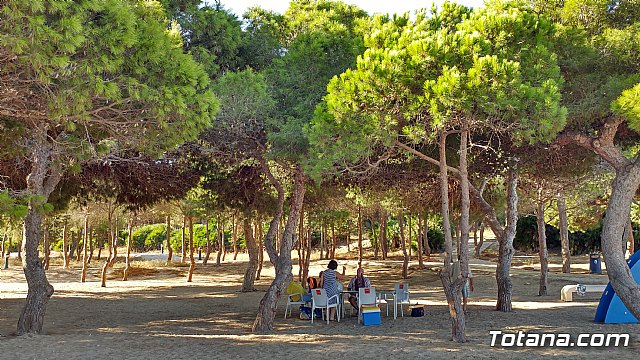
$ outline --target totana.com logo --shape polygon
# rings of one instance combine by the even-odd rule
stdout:
[[[575,346],[582,347],[597,347],[620,346],[627,347],[629,343],[630,334],[579,334],[574,341],[572,334],[562,333],[534,333],[519,331],[516,333],[504,333],[498,330],[493,330],[489,332],[491,336],[491,346],[514,347],[542,347],[546,346],[555,347],[571,347]]]

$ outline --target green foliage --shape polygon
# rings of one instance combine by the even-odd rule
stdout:
[[[326,83],[334,76],[355,65],[356,56],[362,52],[362,38],[356,28],[356,19],[367,17],[365,13],[353,6],[323,0],[310,2],[306,1],[293,1],[285,17],[289,39],[284,56],[275,59],[271,68],[267,70],[267,76],[274,98],[278,100],[277,115],[268,122],[268,136],[272,146],[271,150],[274,157],[296,161],[302,160],[308,151],[308,141],[303,129],[312,120],[315,108],[326,93]]]
[[[133,238],[132,247],[137,250],[144,250],[158,249],[162,243],[166,240],[166,224],[154,224],[152,225],[146,225],[138,228],[133,232],[132,236]]]
[[[8,71],[3,74],[13,82],[12,74],[26,74],[28,86],[15,87],[33,100],[27,106],[40,106],[45,116],[39,123],[46,122],[51,134],[60,134],[54,139],[56,146],[64,146],[63,156],[80,160],[101,156],[105,153],[127,148],[157,154],[194,137],[209,124],[218,107],[216,98],[208,88],[208,77],[200,65],[182,51],[180,38],[174,32],[168,31],[164,11],[157,1],[117,0],[76,2],[61,0],[41,1],[25,1],[11,0],[3,3],[0,9],[3,20],[0,26],[0,45],[8,54],[1,65]],[[15,112],[15,118],[30,129],[32,123],[23,118],[21,112]],[[11,101],[12,106],[21,106],[20,101]],[[71,159],[64,164],[75,163]]]
[[[539,247],[538,238],[537,221],[536,216],[532,215],[521,217],[518,220],[516,230],[516,234],[513,245],[516,250],[525,251],[537,251]],[[546,223],[545,231],[548,248],[552,249],[561,247],[559,230],[555,227]]]
[[[233,13],[221,7],[202,6],[204,7],[193,7],[186,10],[184,15],[177,17],[183,32],[185,50],[191,53],[196,61],[203,65],[210,78],[214,79],[225,72],[240,69],[243,65],[243,61],[240,56],[240,52],[245,40],[241,27],[241,23]]]
[[[422,12],[414,22],[399,18],[378,23],[365,40],[368,49],[358,58],[356,68],[332,79],[323,105],[318,107],[309,135],[320,168],[338,164],[352,164],[375,154],[381,146],[390,146],[393,140],[403,137],[418,143],[429,142],[434,135],[428,130],[458,128],[461,122],[469,123],[473,131],[486,132],[507,129],[513,141],[520,142],[550,141],[564,125],[566,111],[560,104],[560,89],[563,82],[553,49],[554,26],[550,21],[526,9],[515,7],[511,3],[493,2],[483,9],[471,13],[463,7],[449,3],[431,17]]]

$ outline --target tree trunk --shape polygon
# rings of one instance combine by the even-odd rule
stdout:
[[[358,206],[358,248],[359,252],[358,257],[358,267],[362,267],[363,250],[362,241],[363,241],[362,226],[361,206],[359,204]]]
[[[181,263],[186,265],[186,216],[183,216],[183,222],[181,230]]]
[[[515,237],[517,218],[517,204],[518,200],[517,193],[517,179],[516,165],[512,164],[507,171],[507,227],[501,232],[496,229],[493,231],[497,234],[499,245],[499,255],[496,273],[496,278],[498,290],[496,309],[503,312],[508,312],[512,311],[512,297],[513,285],[509,276],[512,259],[514,254],[513,241]]]
[[[68,270],[69,264],[69,257],[67,252],[68,242],[68,225],[66,220],[64,221],[63,230],[63,239],[62,237],[63,243],[62,248],[63,263],[63,267]]]
[[[632,165],[618,170],[612,185],[611,195],[608,204],[602,230],[602,249],[607,268],[607,274],[614,290],[627,308],[636,318],[640,319],[640,288],[632,276],[629,267],[626,262],[622,250],[622,234],[624,229],[628,227],[628,220],[632,201],[640,183],[640,157]]]
[[[447,133],[443,131],[440,134],[439,148],[440,174],[439,178],[440,182],[441,208],[443,220],[443,228],[445,240],[444,265],[440,275],[449,308],[452,325],[452,340],[458,342],[465,342],[465,318],[462,306],[462,296],[461,291],[467,279],[468,273],[468,265],[463,257],[460,257],[460,265],[461,273],[459,277],[452,279],[453,275],[452,257],[453,249],[453,243],[449,213],[449,190],[448,175],[446,159],[446,141]],[[466,132],[461,135],[461,151],[464,145],[465,153],[460,152],[461,190],[462,195],[461,204],[462,217],[464,217],[465,205],[464,192],[466,187],[468,195],[468,181],[466,175]],[[468,215],[468,202],[466,210]],[[463,164],[463,154],[465,159]]]
[[[411,215],[409,215],[408,218],[408,251],[409,261],[411,261],[412,251],[412,228]]]
[[[96,245],[98,249],[98,251],[96,259],[98,262],[101,258],[101,252],[104,246],[104,243],[102,243],[97,239],[99,238],[96,233]]]
[[[305,266],[303,274],[305,279],[309,276],[310,260],[311,255],[312,251],[311,236],[312,234],[311,223],[309,220],[307,228],[307,233],[305,237],[306,239],[306,245],[307,249],[306,249],[304,266]]]
[[[24,226],[22,247],[24,248],[23,268],[28,285],[28,292],[26,301],[18,322],[17,329],[17,335],[22,335],[28,333],[41,333],[44,321],[44,317],[48,300],[54,294],[54,289],[47,279],[38,254],[38,240],[40,237],[40,226],[42,217],[37,208],[36,199],[29,200],[28,213],[24,220]]]
[[[479,258],[481,253],[481,249],[484,241],[484,231],[485,229],[484,222],[480,222],[478,229],[479,233],[479,238],[478,243],[475,248],[475,258]]]
[[[417,216],[418,225],[417,242],[418,262],[419,268],[420,270],[424,269],[423,254],[423,250],[422,246],[423,240],[423,230],[422,221],[420,217],[420,215]]]
[[[222,245],[222,261],[225,261],[226,256],[227,252],[226,245],[226,239],[224,227],[224,223],[223,226],[223,233],[222,240],[223,238]],[[233,222],[232,223],[232,232],[233,230]],[[233,221],[233,219],[231,220]]]
[[[263,236],[262,223],[259,218],[256,224],[257,224],[257,228],[256,232],[258,239],[258,267],[256,275],[256,279],[259,280],[261,276],[261,271],[263,267],[264,257],[264,243]]]
[[[195,267],[194,249],[193,232],[193,219],[190,215],[190,217],[188,217],[189,233],[189,257],[190,263],[187,282],[192,282],[192,278]]]
[[[128,231],[127,244],[127,254],[125,260],[125,267],[123,271],[123,281],[127,281],[128,279],[128,275],[130,268],[130,257],[132,241],[133,225],[133,217],[131,217],[129,221]]]
[[[305,190],[305,176],[301,167],[297,166],[295,170],[293,191],[290,203],[290,209],[285,228],[280,248],[280,254],[276,254],[267,241],[267,250],[271,260],[275,267],[275,278],[260,303],[257,316],[253,326],[253,332],[265,332],[273,330],[273,323],[277,309],[278,300],[292,278],[291,250],[295,240],[295,228],[298,222],[302,208]],[[282,187],[273,177],[269,172],[271,182],[278,188],[279,199],[283,192]],[[276,226],[270,226],[268,237],[271,230]]]
[[[108,218],[108,256],[105,261],[102,268],[101,275],[101,287],[106,287],[106,276],[108,268],[112,266],[115,261],[115,258],[113,250],[117,247],[117,238],[115,235],[112,219],[112,211],[109,207]]]
[[[332,259],[335,259],[335,255],[337,244],[337,239],[335,235],[335,225],[333,222],[331,225],[331,237],[332,241],[331,256]]]
[[[632,220],[629,220],[628,233],[628,238],[626,252],[626,257],[628,258],[634,254],[635,250],[635,241],[633,231],[633,225],[631,221]]]
[[[566,203],[565,199],[564,194],[558,193],[557,198],[557,202],[559,218],[559,227],[561,243],[562,253],[562,273],[570,273],[571,259],[570,247],[568,235],[568,221]]]
[[[406,242],[404,231],[404,214],[401,212],[399,215],[399,219],[400,236],[400,240],[402,244],[403,256],[403,263],[402,278],[407,280],[408,276],[408,268],[409,258],[407,253]]]
[[[76,262],[79,262],[81,259],[81,254],[82,250],[84,247],[84,240],[83,241],[83,246],[81,247],[79,243],[80,241],[80,239],[84,239],[85,231],[81,229],[82,230],[79,230],[77,238],[78,243],[76,247]]]
[[[30,174],[26,177],[27,191],[30,195],[27,205],[27,214],[24,219],[23,228],[23,239],[19,254],[24,249],[23,267],[28,287],[27,298],[17,325],[17,336],[29,333],[40,333],[42,330],[46,308],[49,298],[54,294],[54,288],[47,280],[42,264],[39,258],[38,249],[42,220],[42,215],[39,210],[42,203],[47,201],[51,193],[60,181],[61,174],[58,168],[54,168],[52,156],[52,147],[47,141],[46,130],[36,133],[30,142],[31,158],[31,165]]]
[[[425,251],[425,255],[427,256],[427,261],[430,261],[430,257],[432,250],[429,243],[428,232],[428,217],[427,213],[425,213],[424,220],[423,225],[424,223],[424,229],[423,227],[424,235],[423,243]]]
[[[325,239],[324,224],[320,224],[320,260],[323,260],[324,258],[323,253],[324,255],[324,245]]]
[[[221,262],[222,249],[224,245],[224,228],[223,221],[221,221],[219,217],[217,220],[217,227],[216,225],[218,235],[217,248],[216,265],[220,266]],[[258,278],[259,280],[259,275]]]
[[[375,216],[371,216],[372,228],[372,232],[374,244],[373,243],[374,253],[374,259],[378,260],[379,249],[380,245],[379,236],[377,236],[375,228]]]
[[[298,237],[297,241],[298,249],[298,262],[299,270],[298,274],[299,280],[303,285],[307,277],[303,274],[304,270],[304,256],[305,252],[304,239],[304,210],[302,210],[299,222],[298,229]]]
[[[93,256],[94,250],[94,244],[95,240],[94,233],[94,229],[91,227],[89,227],[88,232],[87,238],[88,240],[89,252],[87,260],[87,264],[90,264],[91,261]]]
[[[243,229],[245,240],[246,248],[248,252],[249,260],[245,272],[242,285],[242,292],[248,292],[255,291],[254,284],[259,260],[258,249],[249,217],[250,215],[248,211],[245,211],[242,221],[243,223]]]
[[[209,220],[207,217],[205,220],[205,229],[206,247],[205,256],[203,260],[203,265],[207,265],[211,252],[211,247],[209,229]]]
[[[168,253],[167,262],[171,264],[173,256],[173,251],[171,243],[171,221],[170,223],[171,218],[169,214],[166,217],[166,235],[167,249]]]
[[[548,256],[546,236],[546,230],[544,218],[544,204],[541,195],[541,187],[538,191],[538,198],[536,214],[539,246],[540,267],[540,277],[539,296],[544,296],[548,295]]]
[[[50,246],[51,248],[50,241],[50,225],[49,220],[47,220],[44,225],[43,244],[43,254],[44,252],[43,266],[44,270],[48,270],[49,269],[50,257]]]
[[[88,220],[88,215],[85,215],[84,224],[84,228],[83,251],[83,255],[82,259],[83,263],[82,265],[81,280],[82,283],[86,282],[86,276],[88,264],[88,243],[90,240]]]
[[[386,261],[388,254],[388,245],[387,234],[387,226],[388,216],[386,212],[383,212],[380,224],[380,232],[379,236],[380,242],[380,246],[382,254],[382,259]]]
[[[238,251],[237,242],[237,238],[238,222],[235,212],[232,218],[232,228],[233,232],[232,236],[233,246],[233,251],[234,253],[233,260],[237,260]]]

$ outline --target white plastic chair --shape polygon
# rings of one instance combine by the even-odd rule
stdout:
[[[295,293],[291,294],[288,294],[286,307],[285,309],[284,318],[286,319],[287,315],[287,311],[291,316],[291,313],[293,306],[306,304],[307,303],[303,300],[304,294],[300,293]],[[293,298],[298,297],[299,295],[299,300],[293,300]]]
[[[402,318],[404,315],[402,304],[403,306],[405,304],[410,305],[409,294],[409,283],[399,283],[394,285],[394,289],[395,295],[393,299],[387,299],[386,297],[383,299],[386,303],[386,315],[389,316],[389,304],[393,304],[393,306],[399,306],[400,308]],[[397,308],[394,308],[394,319],[397,317],[396,312]]]
[[[379,302],[376,296],[375,287],[370,287],[368,288],[359,288],[358,293],[358,304],[359,308],[358,315],[358,323],[362,322],[362,310],[363,306],[378,306]]]
[[[337,321],[339,322],[340,318],[339,303],[339,294],[337,294],[329,298],[328,298],[325,290],[321,288],[317,288],[312,290],[312,300],[311,321],[312,324],[314,319],[315,313],[315,309],[318,308],[322,309],[328,324],[329,322],[329,318],[328,313],[330,308],[335,308],[336,310]],[[335,299],[335,303],[331,303],[331,299]]]

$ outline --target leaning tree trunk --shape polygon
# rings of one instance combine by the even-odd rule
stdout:
[[[320,224],[320,255],[319,259],[322,260],[324,259],[324,244],[325,240],[324,235],[325,235],[324,230],[324,225],[322,224]]]
[[[80,246],[80,241],[85,235],[83,229],[79,230],[77,238],[76,255],[76,262],[80,262],[81,258],[81,254],[83,247]],[[84,246],[84,241],[83,244]]]
[[[168,255],[167,259],[167,263],[171,263],[173,259],[173,250],[171,244],[171,223],[170,219],[171,219],[170,215],[166,215],[166,239]]]
[[[83,250],[83,254],[82,261],[83,261],[81,275],[81,281],[82,283],[86,282],[86,276],[88,264],[88,243],[90,240],[90,234],[88,222],[88,215],[85,215],[84,228]]]
[[[359,251],[358,256],[358,267],[362,267],[363,250],[362,241],[363,241],[362,226],[361,205],[358,205],[358,247]]]
[[[537,223],[537,229],[539,245],[540,269],[540,273],[539,296],[544,296],[548,295],[548,254],[546,236],[546,231],[544,217],[544,204],[541,198],[541,189],[539,189],[536,213]]]
[[[52,148],[46,139],[46,133],[38,133],[33,138],[30,144],[32,158],[30,172],[26,179],[28,194],[32,195],[29,199],[27,205],[27,214],[24,219],[23,230],[23,239],[21,249],[24,249],[23,267],[28,287],[27,298],[17,324],[17,335],[22,335],[28,333],[38,333],[42,331],[47,304],[49,299],[54,294],[54,288],[48,281],[38,254],[38,246],[41,233],[42,215],[40,211],[42,203],[47,201],[49,196],[59,182],[61,177],[59,169],[55,168],[52,159]]]
[[[624,229],[628,227],[628,220],[632,201],[640,183],[640,157],[632,165],[618,170],[612,185],[611,195],[608,204],[602,230],[602,249],[609,279],[614,290],[627,308],[636,318],[640,319],[640,288],[632,276],[625,260],[624,254],[621,250]]]
[[[244,213],[242,223],[243,221],[243,229],[245,240],[246,248],[248,252],[249,260],[245,271],[241,292],[248,292],[255,291],[254,284],[259,261],[258,250],[255,237],[253,235],[253,231],[250,219],[249,218],[250,215],[248,211]]]
[[[450,224],[449,207],[449,190],[448,175],[446,159],[446,132],[442,131],[440,135],[439,147],[440,159],[439,157],[440,177],[439,175],[442,214],[443,220],[443,228],[445,239],[444,265],[440,275],[449,308],[452,325],[452,340],[458,342],[465,342],[465,320],[464,311],[462,305],[462,288],[467,280],[468,272],[468,266],[466,259],[460,258],[460,263],[461,275],[453,280],[453,268],[452,264],[453,242]],[[463,216],[466,208],[467,214],[467,225],[468,223],[468,181],[466,175],[466,138],[467,134],[465,131],[462,136],[461,147],[461,151],[464,147],[465,152],[460,154],[460,162],[461,192],[462,198],[461,205],[461,209]],[[467,195],[467,203],[465,209],[464,194],[466,188]]]
[[[292,270],[291,253],[293,245],[295,241],[295,229],[301,214],[305,190],[305,176],[302,168],[298,165],[295,170],[294,179],[294,184],[289,212],[280,248],[280,253],[276,254],[273,248],[273,237],[272,230],[277,229],[277,222],[270,225],[266,241],[267,251],[272,262],[275,268],[275,278],[260,303],[257,316],[253,326],[253,332],[266,332],[272,330],[277,308],[279,298],[292,278]],[[267,175],[272,184],[277,188],[279,201],[284,198],[284,192],[282,187],[269,171]],[[279,206],[279,214],[282,214],[282,207]],[[274,221],[279,221],[279,217]]]
[[[192,278],[195,267],[194,249],[193,228],[193,219],[191,216],[188,218],[189,232],[189,257],[190,263],[187,282],[192,282]]]
[[[408,276],[408,268],[409,258],[407,252],[406,242],[404,230],[404,214],[400,211],[399,217],[400,239],[402,243],[403,259],[403,263],[402,278],[407,280]]]

